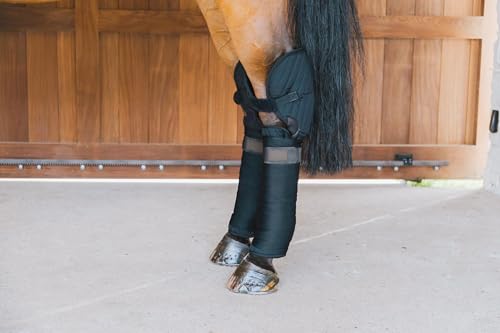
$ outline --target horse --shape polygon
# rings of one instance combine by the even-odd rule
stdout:
[[[243,109],[245,134],[243,142],[238,188],[234,208],[226,232],[210,255],[212,263],[224,266],[237,266],[225,284],[229,290],[236,293],[258,295],[276,292],[279,279],[272,259],[286,256],[296,223],[297,186],[300,168],[312,175],[319,172],[333,174],[352,167],[352,139],[354,111],[353,95],[353,77],[357,65],[363,66],[363,42],[355,0],[196,0],[207,23],[212,40],[220,57],[233,69],[236,88],[234,99]]]

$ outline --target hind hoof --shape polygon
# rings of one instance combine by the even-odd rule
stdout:
[[[268,270],[254,264],[248,260],[248,256],[246,256],[230,277],[226,285],[229,290],[233,292],[242,294],[259,295],[269,294],[277,291],[277,285],[279,281],[277,273]]]

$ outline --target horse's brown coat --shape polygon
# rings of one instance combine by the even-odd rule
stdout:
[[[265,83],[269,69],[277,57],[293,48],[286,23],[287,15],[287,0],[197,0],[201,10],[206,19],[214,43],[220,55],[226,63],[234,67],[238,60],[242,63],[254,88],[255,93],[258,98],[266,98],[266,90]],[[261,113],[259,116],[266,126],[280,122],[275,115]]]

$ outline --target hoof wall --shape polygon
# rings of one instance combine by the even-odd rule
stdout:
[[[226,234],[224,236],[213,251],[210,256],[210,261],[216,264],[224,266],[236,266],[240,264],[249,251],[249,245],[240,242],[233,239]]]
[[[242,294],[259,295],[269,294],[277,291],[277,286],[279,279],[277,273],[271,271],[260,267],[249,261],[247,255],[230,277],[226,285],[229,290],[233,292]]]

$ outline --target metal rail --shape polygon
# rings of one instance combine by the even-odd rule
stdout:
[[[88,167],[97,167],[102,170],[105,167],[139,167],[144,170],[148,167],[157,167],[162,170],[168,166],[197,166],[204,170],[209,167],[216,166],[221,170],[227,167],[236,167],[241,165],[240,160],[95,160],[73,159],[0,159],[0,166],[17,166],[20,170],[27,166],[35,166],[39,169],[45,166],[78,166],[82,170]],[[449,165],[449,162],[444,160],[415,160],[409,165],[403,161],[393,160],[356,160],[352,162],[354,167],[375,167],[380,170],[385,167],[401,168],[402,167],[430,167],[437,169]]]

